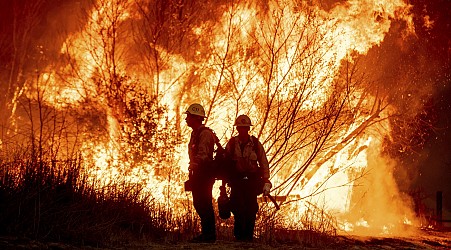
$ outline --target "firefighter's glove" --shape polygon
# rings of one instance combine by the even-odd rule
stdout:
[[[267,195],[269,194],[272,187],[272,184],[270,182],[266,182],[263,187],[263,195]]]

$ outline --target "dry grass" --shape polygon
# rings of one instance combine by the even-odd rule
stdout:
[[[62,162],[48,162],[28,161],[0,162],[1,171],[0,192],[0,234],[17,236],[46,241],[68,242],[72,244],[98,246],[126,244],[131,241],[143,239],[152,240],[162,239],[177,240],[181,238],[180,234],[196,226],[197,222],[190,219],[195,217],[188,215],[176,218],[172,214],[149,197],[143,196],[139,186],[124,183],[119,186],[108,186],[98,189],[87,183],[83,174],[80,160],[69,160]],[[169,233],[174,228],[183,224],[184,228],[179,234]]]
[[[199,222],[191,204],[186,214],[175,214],[163,204],[160,204],[149,196],[145,196],[140,186],[124,183],[120,183],[97,189],[86,181],[81,159],[61,161],[23,161],[5,162],[0,160],[0,235],[7,236],[24,237],[42,242],[58,242],[78,246],[112,247],[127,246],[144,242],[155,242],[161,244],[170,244],[180,242],[185,242],[199,232]],[[328,241],[331,231],[324,230],[327,220],[320,222],[323,226],[313,221],[318,219],[314,211],[306,217],[302,225],[290,228],[283,227],[280,223],[283,219],[281,214],[266,206],[261,206],[256,225],[255,231],[258,243],[272,245],[284,242],[308,245],[316,245],[320,242]],[[227,220],[223,220],[217,217],[218,240],[224,242],[233,242],[233,217]]]

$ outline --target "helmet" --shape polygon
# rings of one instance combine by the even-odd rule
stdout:
[[[204,108],[199,104],[195,103],[190,105],[185,113],[188,114],[194,115],[206,118],[205,117],[205,112]]]
[[[236,120],[234,125],[238,127],[251,126],[252,126],[252,124],[250,118],[246,115],[242,115],[238,116]]]

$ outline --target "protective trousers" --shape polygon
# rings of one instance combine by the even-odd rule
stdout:
[[[214,183],[214,178],[202,176],[193,175],[193,186],[192,190],[193,200],[194,207],[200,218],[201,222],[201,233],[206,236],[216,238],[215,217],[212,200],[212,190]]]
[[[246,178],[242,178],[231,181],[231,195],[230,199],[232,206],[232,212],[234,215],[234,235],[236,240],[243,241],[252,241],[254,231],[256,216],[258,209],[257,196],[255,188],[256,182],[255,178],[244,179]]]

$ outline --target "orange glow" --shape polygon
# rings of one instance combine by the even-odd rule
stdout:
[[[106,140],[85,139],[80,146],[83,156],[89,167],[90,181],[102,185],[120,180],[142,185],[147,192],[179,213],[185,213],[179,201],[187,198],[182,183],[187,174],[187,142],[190,131],[184,122],[183,111],[190,102],[201,102],[209,114],[207,124],[215,130],[224,145],[233,134],[233,121],[238,114],[248,114],[255,123],[252,133],[258,136],[268,150],[268,158],[273,159],[272,178],[275,194],[288,197],[280,212],[286,215],[286,225],[301,220],[307,209],[307,202],[324,209],[337,218],[341,230],[358,234],[403,234],[403,226],[416,224],[409,199],[400,193],[391,172],[396,163],[382,157],[382,138],[390,133],[390,127],[386,119],[390,114],[390,108],[374,111],[375,104],[382,101],[365,93],[364,88],[355,87],[346,99],[346,108],[337,120],[340,124],[324,144],[324,148],[309,162],[311,154],[315,149],[315,143],[306,143],[298,150],[276,164],[280,151],[274,151],[282,142],[292,146],[303,140],[315,141],[326,118],[334,117],[324,107],[334,107],[331,100],[337,93],[340,69],[345,61],[352,61],[352,54],[364,55],[372,48],[381,44],[390,28],[393,19],[407,23],[406,34],[414,31],[408,5],[403,1],[348,1],[337,5],[328,11],[296,1],[288,3],[270,1],[265,11],[259,8],[259,0],[251,4],[245,2],[227,5],[223,15],[210,27],[207,22],[190,27],[196,42],[206,47],[183,48],[193,50],[193,58],[159,44],[151,44],[151,52],[158,55],[158,73],[153,73],[130,66],[130,60],[139,65],[145,56],[133,54],[139,62],[126,57],[132,39],[123,34],[123,40],[114,40],[117,51],[111,56],[112,47],[104,41],[118,37],[103,34],[113,26],[131,22],[138,14],[134,1],[111,1],[99,0],[83,31],[67,37],[60,51],[76,62],[77,74],[69,74],[73,68],[69,65],[61,69],[68,76],[58,77],[57,69],[50,69],[40,77],[36,86],[30,82],[27,94],[33,96],[35,88],[43,92],[45,102],[60,111],[69,107],[82,109],[84,100],[93,100],[105,114]],[[118,76],[132,76],[121,84],[129,86],[135,81],[158,96],[160,103],[168,106],[167,121],[177,122],[182,144],[173,151],[176,162],[171,162],[164,156],[154,156],[153,152],[142,152],[144,160],[134,160],[124,143],[122,132],[127,120],[122,103],[105,93],[113,88],[108,85]],[[279,127],[280,114],[289,114],[294,109],[290,102],[296,99],[300,102],[297,113],[287,125],[297,124],[306,128],[283,141],[283,128]],[[291,176],[295,176],[305,164],[309,166],[293,186],[283,183]],[[362,132],[359,129],[377,119],[378,122]],[[116,24],[106,17],[117,15]],[[280,137],[275,139],[274,133],[281,133]],[[124,100],[133,99],[126,94]],[[215,187],[215,197],[220,192]]]

